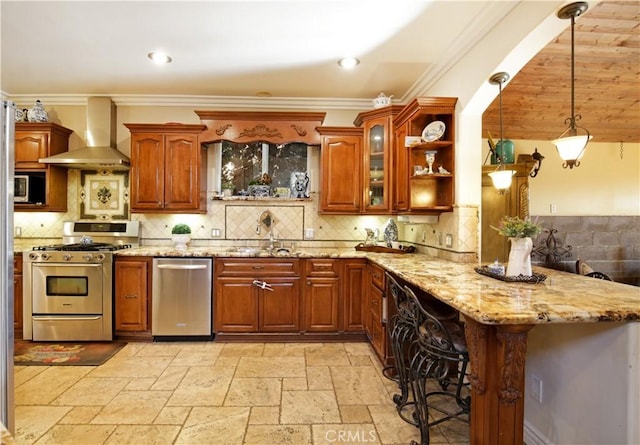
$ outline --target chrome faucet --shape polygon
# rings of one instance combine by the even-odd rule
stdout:
[[[271,253],[274,249],[275,239],[273,232],[273,230],[270,230],[269,233],[269,250]]]

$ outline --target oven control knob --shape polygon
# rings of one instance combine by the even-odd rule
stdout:
[[[62,257],[64,261],[70,261],[72,257],[72,255],[67,253],[65,255],[64,253]]]
[[[82,258],[86,261],[90,261],[94,259],[93,254],[89,254],[91,253],[83,255],[83,257]]]
[[[37,260],[38,258],[38,254],[36,253],[30,253],[29,255],[29,259],[33,261],[33,260]]]
[[[105,255],[101,253],[98,253],[96,256],[96,260],[100,261],[100,262],[104,261],[105,257]]]
[[[41,256],[42,260],[48,260],[50,257],[50,255],[46,253],[42,253]]]

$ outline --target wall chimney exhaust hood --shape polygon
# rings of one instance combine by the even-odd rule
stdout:
[[[115,148],[116,120],[116,108],[109,97],[89,97],[87,101],[87,134],[88,146],[82,148],[69,151],[45,158],[38,159],[42,163],[53,164],[69,168],[127,170],[129,169],[130,161],[128,157]]]

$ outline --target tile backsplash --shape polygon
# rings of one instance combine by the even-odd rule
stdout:
[[[329,247],[349,247],[365,240],[367,228],[379,230],[381,242],[384,228],[389,219],[389,215],[318,215],[319,194],[313,192],[309,200],[262,200],[251,199],[209,200],[207,214],[150,214],[132,213],[130,218],[141,222],[141,241],[142,245],[169,244],[173,225],[181,221],[192,227],[192,246],[222,246],[234,244],[253,245],[268,241],[269,233],[263,228],[257,231],[260,215],[268,209],[274,217],[273,233],[279,240],[297,242],[300,246]],[[456,261],[467,262],[477,260],[478,228],[478,209],[473,206],[459,206],[451,213],[442,214],[434,224],[424,224],[398,223],[400,241],[415,244],[419,251]],[[80,204],[82,200],[81,171],[70,168],[68,178],[68,211],[64,213],[40,212],[17,212],[14,217],[14,226],[21,228],[21,238],[62,238],[62,222],[81,219]],[[312,239],[304,236],[309,228],[313,233]],[[214,229],[218,229],[220,237],[214,237]]]

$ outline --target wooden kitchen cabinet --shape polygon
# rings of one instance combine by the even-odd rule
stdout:
[[[405,106],[394,118],[396,148],[400,153],[395,158],[408,177],[406,181],[400,177],[397,183],[398,187],[395,194],[397,211],[403,211],[419,214],[435,214],[452,211],[454,203],[455,183],[455,106],[458,98],[426,97],[418,97]],[[406,148],[403,139],[407,136],[421,136],[426,126],[435,121],[442,121],[445,126],[445,132],[436,140],[416,144]],[[435,162],[433,166],[433,174],[414,174],[414,165],[427,168],[426,151],[435,151]],[[449,173],[439,171],[440,166]]]
[[[362,172],[361,176],[362,182],[360,189],[362,193],[362,201],[361,212],[377,214],[390,212],[393,208],[392,201],[392,185],[396,180],[396,171],[393,160],[394,144],[393,117],[402,110],[403,106],[394,105],[377,108],[358,114],[354,122],[355,126],[363,128],[363,150],[361,164]]]
[[[347,127],[318,127],[318,132],[322,135],[321,150],[321,159],[320,204],[319,213],[359,213],[362,201],[361,166],[362,162],[362,148],[363,128]]]
[[[308,332],[330,332],[337,333],[340,328],[339,318],[340,298],[340,261],[336,259],[325,258],[305,259],[305,278],[306,284],[304,292],[304,324],[303,329]]]
[[[47,157],[68,151],[69,138],[73,131],[60,125],[49,122],[42,123],[16,122],[15,127],[15,175],[28,174],[40,175],[44,177],[45,191],[45,198],[43,203],[14,203],[14,211],[40,211],[63,212],[67,211],[67,168],[55,165],[40,163],[38,159]]]
[[[21,339],[23,330],[23,262],[22,253],[14,253],[13,268],[14,282],[14,339]]]
[[[364,259],[347,259],[343,261],[343,265],[341,289],[343,305],[343,329],[347,332],[365,332],[367,324],[366,320],[369,312],[367,293],[367,261]]]
[[[151,337],[151,316],[150,312],[151,308],[151,265],[152,257],[126,257],[115,256],[114,277],[114,309],[115,331],[116,336],[132,336],[134,332],[143,337]]]
[[[300,259],[252,258],[216,258],[215,273],[215,291],[214,330],[216,334],[223,333],[285,333],[298,332],[301,326],[300,319]],[[255,282],[268,284],[269,289],[263,289]]]
[[[385,279],[384,270],[380,267],[374,264],[369,264],[369,284],[368,288],[369,308],[367,331],[369,339],[374,350],[383,364],[385,364],[386,333],[386,318]]]
[[[207,127],[197,124],[124,124],[131,132],[131,210],[135,212],[156,213],[206,213],[207,156],[200,143],[199,135]]]

